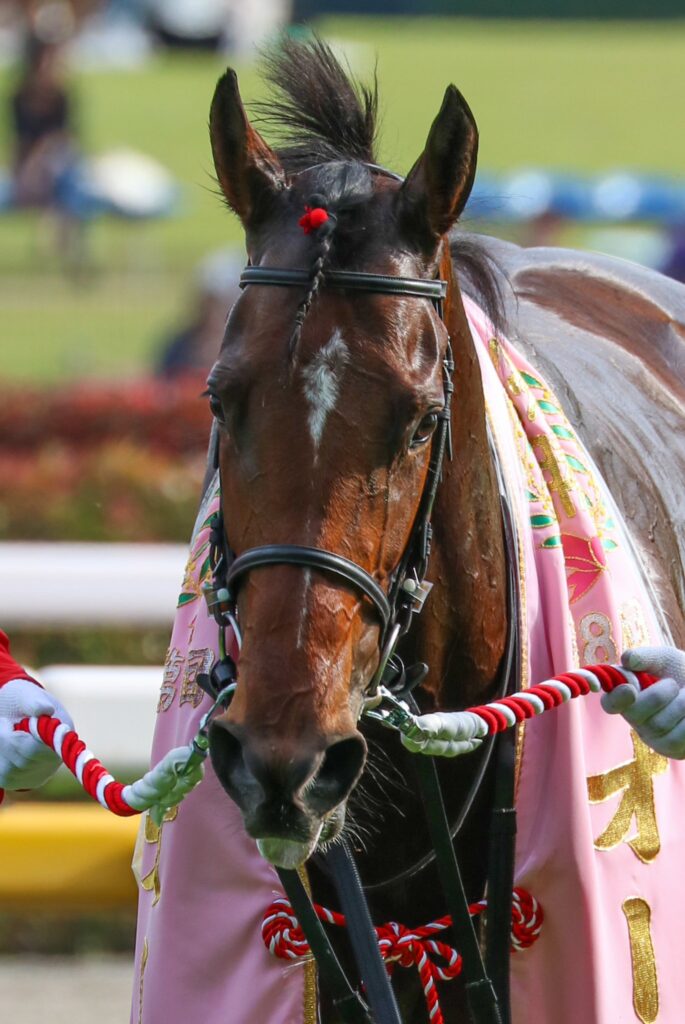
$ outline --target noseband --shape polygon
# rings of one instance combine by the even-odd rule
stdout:
[[[386,686],[405,680],[405,671],[395,653],[399,639],[409,630],[414,614],[420,612],[432,586],[425,578],[431,547],[431,516],[446,453],[451,458],[450,414],[454,366],[449,337],[443,361],[443,381],[444,403],[432,441],[429,466],[417,514],[407,546],[391,578],[387,594],[374,577],[361,566],[340,554],[314,547],[285,544],[254,547],[237,556],[229,549],[222,522],[214,523],[212,544],[213,580],[205,592],[211,612],[222,627],[229,620],[235,625],[238,586],[245,575],[254,569],[276,564],[303,567],[334,576],[371,601],[381,624],[381,654],[378,667],[367,689],[367,695],[374,695],[382,681]],[[324,286],[349,291],[430,299],[444,323],[443,308],[448,283],[440,279],[426,280],[348,271],[325,271]],[[247,266],[241,275],[240,286],[307,287],[312,279],[307,271],[255,266]]]

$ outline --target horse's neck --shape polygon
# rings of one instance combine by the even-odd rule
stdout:
[[[455,362],[454,395],[452,410],[453,460],[446,463],[443,481],[439,489],[433,516],[434,539],[429,574],[435,586],[427,606],[420,644],[431,671],[426,683],[439,707],[457,707],[487,699],[494,689],[506,641],[507,621],[506,598],[506,571],[501,512],[495,471],[487,437],[484,394],[478,359],[456,283],[447,297],[446,321],[452,341]]]

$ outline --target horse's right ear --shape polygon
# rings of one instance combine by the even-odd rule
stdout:
[[[272,200],[285,186],[285,173],[276,155],[249,122],[239,92],[236,72],[229,68],[218,81],[210,109],[210,136],[216,172],[220,186],[229,206],[238,216],[246,229],[256,226],[257,222],[268,215]]]
[[[455,86],[451,85],[446,90],[441,108],[431,127],[424,151],[411,169],[399,194],[399,209],[404,228],[425,248],[433,251],[442,235],[449,231],[460,215],[469,196],[475,176],[478,146],[478,132],[475,120],[467,102]]]

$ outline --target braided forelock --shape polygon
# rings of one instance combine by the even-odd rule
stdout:
[[[329,213],[329,219],[317,231],[316,235],[317,247],[314,260],[311,269],[311,277],[309,289],[306,295],[299,305],[295,317],[295,325],[289,341],[288,352],[289,361],[294,359],[300,339],[303,325],[313,302],[325,277],[325,266],[331,249],[336,222],[335,216]],[[316,201],[319,197],[313,197],[309,205],[323,205]]]

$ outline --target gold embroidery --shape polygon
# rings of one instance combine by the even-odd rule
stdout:
[[[602,663],[613,663],[617,661],[618,654],[612,633],[612,625],[610,620],[605,614],[598,612],[592,612],[585,615],[581,620],[579,626],[579,632],[583,641],[582,658],[582,665],[588,665]]]
[[[614,521],[610,518],[596,479],[593,473],[589,473],[577,482],[585,484],[584,491],[587,505],[594,522],[598,536],[601,538],[611,529],[615,526]]]
[[[524,533],[518,512],[518,508],[515,503],[513,511],[518,521],[516,531],[520,594],[519,606],[520,614],[519,628],[521,636],[528,636],[527,581],[525,551],[523,541]],[[516,734],[514,779],[515,777],[515,791],[517,792],[520,777],[525,736],[525,721],[517,725]],[[507,406],[516,438],[522,452],[526,452],[536,467],[537,466],[526,438],[521,429],[513,404],[507,399]],[[529,644],[523,644],[521,651],[521,672],[517,687],[520,691],[530,686]],[[486,412],[495,442],[497,443],[496,425],[486,401]],[[507,473],[506,462],[503,458],[502,462],[505,477]],[[498,348],[498,342],[494,338],[491,342],[491,352],[493,344]]]
[[[623,603],[620,609],[620,614],[622,637],[622,650],[645,645],[649,643],[649,635],[643,611],[636,599]]]
[[[168,811],[165,815],[161,826],[156,826],[151,817],[149,811],[145,813],[145,824],[144,829],[145,841],[150,844],[156,844],[155,858],[151,870],[141,878],[140,885],[144,890],[153,892],[152,906],[156,905],[161,897],[160,864],[162,841],[163,823],[175,821],[180,807],[176,806]]]
[[[571,494],[574,483],[569,481],[562,468],[562,464],[554,450],[550,438],[542,434],[532,438],[532,447],[539,449],[541,457],[538,458],[540,469],[549,473],[551,478],[548,482],[549,490],[558,493],[566,514],[570,519],[576,515],[576,509]]]
[[[148,941],[147,936],[144,940],[141,956],[139,987],[139,1005],[138,1024],[142,1024],[143,1006],[144,978],[145,970],[147,964],[149,952]]]
[[[499,366],[498,366],[501,355],[501,347],[498,338],[492,337],[489,342],[489,351],[491,359],[494,364],[496,369],[499,371]]]
[[[303,1024],[317,1024],[318,1016],[317,972],[315,959],[311,955],[305,960],[304,967],[305,976],[304,985],[303,1011],[304,1013]],[[306,866],[302,865],[298,870],[299,877],[310,899],[312,898],[312,894]]]
[[[633,1004],[636,1015],[643,1024],[653,1024],[657,1019],[659,1011],[659,996],[657,971],[650,927],[651,911],[649,906],[643,899],[635,897],[624,900],[622,907],[628,927],[631,955],[633,986]]]
[[[668,766],[668,758],[651,751],[632,730],[631,737],[635,755],[634,759],[602,774],[588,777],[587,782],[590,803],[600,803],[623,791],[617,811],[604,830],[594,843],[596,850],[610,850],[625,841],[634,816],[637,829],[636,834],[627,843],[642,863],[649,863],[655,859],[660,849],[660,840],[656,815],[652,776],[665,772]]]
[[[182,653],[177,647],[173,647],[168,650],[165,661],[164,668],[163,677],[157,709],[157,713],[164,712],[170,709],[176,694],[176,684],[180,675],[184,662],[184,658]]]
[[[196,681],[199,674],[208,673],[214,660],[214,652],[209,648],[189,650],[180,693],[179,704],[190,703],[193,708],[197,708],[204,698],[205,694]]]

